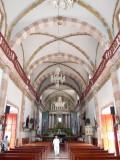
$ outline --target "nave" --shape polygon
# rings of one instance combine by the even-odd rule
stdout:
[[[60,152],[59,156],[55,156],[53,148],[51,150],[48,154],[46,160],[69,160],[68,155],[68,153],[65,149],[65,147],[60,147]]]
[[[7,151],[2,152],[0,155],[0,160],[120,160],[120,155],[117,156],[113,153],[109,153],[108,150],[104,150],[104,149],[84,142],[72,141],[67,141],[63,144],[60,144],[60,154],[56,156],[55,156],[51,142],[44,141],[41,142],[33,142],[20,146],[16,146],[15,148],[11,148]]]
[[[63,142],[77,140],[82,136],[86,143],[94,144],[98,147],[103,148],[111,153],[120,155],[120,0],[111,0],[107,1],[103,0],[98,1],[94,0],[28,0],[24,1],[8,0],[0,0],[0,94],[0,142],[4,141],[4,137],[8,136],[8,147],[13,148],[18,147],[31,142],[41,141],[45,143],[51,141],[56,134]],[[64,153],[61,149],[61,153],[59,157],[53,157],[53,151],[47,152],[48,158],[63,158]],[[59,5],[55,8],[47,2],[55,3],[60,2],[66,6],[64,8]],[[72,2],[73,6],[67,6],[68,2]],[[31,160],[38,160],[33,157]],[[20,157],[16,159],[21,160]],[[16,160],[12,158],[11,160]]]

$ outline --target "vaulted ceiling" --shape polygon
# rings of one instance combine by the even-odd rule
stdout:
[[[68,100],[72,101],[74,107],[81,94],[85,89],[88,83],[90,78],[93,76],[101,61],[104,53],[109,47],[112,41],[118,32],[120,27],[119,14],[120,16],[120,0],[78,0],[74,1],[74,5],[65,9],[53,7],[47,0],[27,0],[23,1],[19,0],[0,0],[0,24],[1,32],[5,37],[12,50],[14,50],[17,56],[20,63],[28,77],[30,77],[31,83],[36,91],[40,93],[40,97],[45,104],[54,97],[60,95]],[[66,80],[65,83],[61,84],[59,88],[56,88],[54,84],[50,82],[51,77],[54,73],[57,66],[59,66],[61,70],[62,75],[65,75]]]

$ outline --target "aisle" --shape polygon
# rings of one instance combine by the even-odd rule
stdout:
[[[68,158],[68,154],[65,149],[66,148],[62,148],[61,147],[60,152],[59,156],[55,156],[53,148],[52,149],[50,153],[49,153],[46,160],[69,160]]]

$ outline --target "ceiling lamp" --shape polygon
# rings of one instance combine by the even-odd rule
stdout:
[[[58,46],[57,44],[58,53],[58,57],[57,64],[59,64],[59,66],[56,67],[55,72],[51,77],[51,83],[55,83],[56,87],[59,88],[60,82],[62,85],[65,81],[65,76],[64,76],[60,73],[61,71],[60,66],[61,61],[60,48],[60,42],[58,38]],[[59,23],[60,25],[59,21],[59,17],[58,20],[58,36],[59,38]],[[59,16],[59,7],[58,9],[58,18]]]
[[[64,81],[65,83],[65,75],[64,77],[61,73],[60,75],[60,67],[56,67],[55,73],[51,76],[51,83],[55,83],[56,87],[59,88],[60,82],[62,85]]]
[[[60,8],[65,9],[68,7],[72,7],[74,2],[74,0],[48,0],[49,2],[52,6],[58,8],[56,7]]]

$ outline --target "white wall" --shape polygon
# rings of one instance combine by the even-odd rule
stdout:
[[[94,122],[94,118],[96,118],[95,109],[94,98],[92,98],[88,103],[87,111],[86,115],[87,116],[85,117],[90,119],[90,123],[93,127],[95,125]]]
[[[14,83],[10,78],[8,82],[7,95],[7,101],[9,101],[16,106],[17,106],[19,111],[18,114],[17,125],[18,123],[17,128],[17,139],[19,136],[19,129],[20,125],[19,127],[20,123],[20,118],[21,110],[22,96],[22,92]]]
[[[28,97],[26,97],[25,100],[25,109],[24,118],[24,122],[26,122],[26,119],[29,115],[30,117],[28,118],[31,118],[32,114],[31,116],[31,111],[32,103]]]
[[[14,83],[10,78],[8,82],[7,95],[7,100],[11,102],[20,108],[21,107],[22,97],[22,92]]]
[[[114,103],[114,107],[115,105],[114,96],[113,95],[113,91],[111,79],[109,79],[98,92],[97,95],[99,97],[98,100],[98,104],[100,111],[102,108],[103,107],[111,102],[113,102]]]
[[[26,95],[25,102],[25,108],[24,117],[24,121],[26,124],[26,119],[29,115],[30,117],[28,118],[31,118],[32,114],[31,116],[31,111],[32,103],[28,97]],[[22,138],[26,138],[29,137],[30,142],[32,139],[32,133],[28,131],[24,131],[22,132],[21,133],[19,139],[23,140],[22,139]],[[23,143],[21,142],[20,142],[21,144]]]

